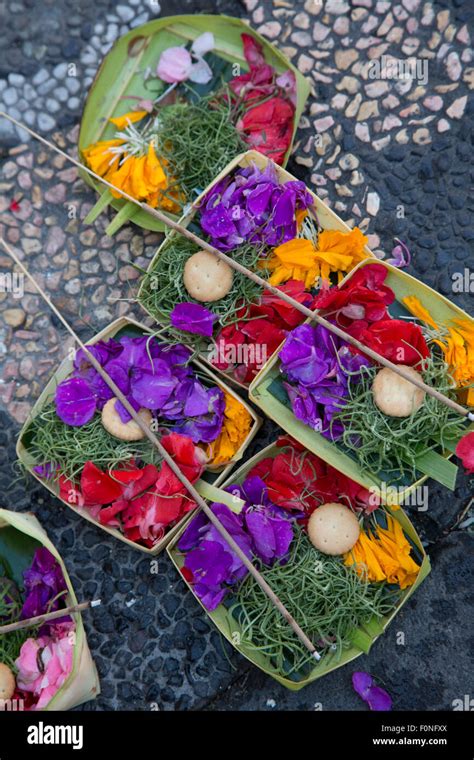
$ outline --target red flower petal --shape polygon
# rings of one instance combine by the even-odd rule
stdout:
[[[183,567],[179,569],[184,579],[189,583],[193,583],[194,579],[194,576],[191,570],[183,565]]]
[[[92,461],[87,461],[84,467],[81,476],[81,488],[85,505],[98,504],[106,505],[112,503],[122,495],[122,486],[114,480],[106,473],[102,472]]]
[[[460,459],[464,468],[468,474],[474,473],[474,432],[470,432],[461,438],[456,447],[455,453]]]
[[[119,520],[115,519],[117,514],[119,514],[130,505],[127,499],[119,499],[110,506],[102,509],[99,514],[99,522],[105,525],[109,525],[113,524],[114,526],[118,527],[120,524]]]

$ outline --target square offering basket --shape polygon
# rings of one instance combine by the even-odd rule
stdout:
[[[295,75],[297,100],[294,116],[292,140],[285,157],[284,164],[288,161],[298,125],[310,91],[309,81],[275,46],[240,19],[224,15],[177,15],[157,19],[134,29],[117,40],[101,65],[88,94],[82,118],[78,144],[79,152],[90,144],[102,139],[109,139],[116,131],[107,120],[118,115],[117,108],[125,96],[131,96],[148,99],[150,94],[143,77],[136,75],[148,68],[155,70],[161,53],[169,47],[189,44],[204,32],[212,32],[215,40],[212,65],[217,74],[208,85],[193,85],[193,89],[200,94],[207,94],[220,85],[221,76],[228,72],[229,78],[235,75],[235,66],[244,72],[249,69],[243,53],[241,34],[248,33],[262,45],[265,59],[279,74],[289,70]],[[107,229],[107,234],[113,235],[122,225],[131,220],[145,229],[160,231],[164,229],[163,223],[151,216],[134,204],[119,198],[113,198],[112,194],[86,172],[81,172],[82,178],[102,195],[86,219],[90,224],[109,203],[118,212]]]
[[[311,451],[352,479],[371,490],[381,498],[382,502],[394,505],[403,504],[407,497],[430,476],[424,472],[424,456],[420,457],[418,461],[419,477],[412,483],[408,477],[401,478],[396,488],[387,484],[386,473],[381,472],[376,476],[369,473],[359,465],[349,449],[343,447],[338,443],[329,441],[316,431],[296,418],[281,380],[278,350],[254,379],[249,388],[249,398],[295,439]],[[388,272],[386,283],[395,292],[395,300],[388,310],[394,318],[409,316],[410,312],[402,305],[402,299],[408,296],[417,296],[429,310],[434,320],[440,325],[455,318],[469,320],[474,326],[474,320],[460,308],[422,282],[382,260],[377,262],[385,267]],[[437,481],[454,491],[457,467],[449,461],[455,450],[437,453],[438,460]],[[346,284],[355,272],[374,261],[366,260],[361,262],[341,281],[339,288]],[[466,431],[474,429],[474,423],[466,427]],[[431,462],[436,453],[430,452]]]
[[[0,555],[8,555],[9,564],[16,581],[21,582],[23,570],[28,566],[25,547],[33,553],[40,546],[47,548],[60,565],[68,591],[65,601],[67,606],[77,605],[77,599],[65,565],[61,557],[38,520],[32,513],[20,513],[0,508]],[[89,650],[81,614],[76,612],[72,615],[76,626],[72,671],[63,685],[45,707],[45,711],[63,711],[71,709],[98,696],[100,692],[100,685],[96,667]]]
[[[325,654],[305,679],[297,681],[285,677],[275,671],[268,657],[244,644],[238,644],[240,627],[238,622],[229,612],[225,605],[221,604],[212,612],[208,611],[199,599],[195,597],[219,631],[240,654],[265,673],[292,691],[297,691],[330,672],[350,662],[363,653],[368,653],[375,640],[382,634],[404,604],[430,572],[431,566],[416,530],[404,512],[398,508],[392,512],[389,507],[389,512],[400,524],[408,537],[422,558],[420,569],[415,583],[410,587],[400,592],[400,601],[389,614],[379,619],[374,617],[362,628],[356,629],[351,647],[343,652],[338,660],[334,654]],[[249,471],[261,460],[267,457],[275,457],[281,450],[275,444],[271,444],[244,463],[221,487],[242,483]],[[189,589],[193,593],[192,585],[182,577],[183,557],[177,547],[178,541],[192,518],[191,516],[175,535],[167,548],[167,553]],[[239,509],[239,500],[230,494],[221,490],[219,495],[218,489],[214,489],[213,500],[224,502],[232,509]],[[199,512],[195,511],[193,517]]]
[[[179,522],[172,528],[150,549],[140,545],[121,534],[119,530],[100,523],[92,517],[89,511],[84,507],[70,504],[59,497],[59,489],[57,485],[41,478],[33,469],[36,463],[28,452],[27,430],[32,421],[40,412],[53,395],[57,385],[71,374],[73,367],[73,360],[67,357],[61,363],[45,387],[32,409],[19,435],[16,449],[18,458],[28,472],[32,475],[60,501],[90,522],[131,547],[151,555],[155,555],[161,552],[168,542],[181,526]],[[261,424],[261,420],[252,408],[218,377],[197,360],[191,362],[215,384],[238,400],[242,404],[252,417],[252,426],[246,439],[228,464],[207,468],[196,486],[199,489],[206,486],[206,480],[218,484],[224,480],[232,469],[235,463],[241,459],[246,448],[257,432]],[[153,334],[152,330],[134,319],[127,317],[120,317],[94,336],[86,345],[92,345],[101,340],[105,340],[126,334],[136,336],[145,333]]]
[[[192,223],[202,200],[213,186],[235,170],[239,168],[244,168],[254,164],[262,171],[271,163],[275,169],[280,185],[289,181],[297,181],[296,177],[267,157],[254,150],[250,150],[238,156],[226,166],[223,170],[198,197],[190,209],[179,221],[182,226],[192,228]],[[314,193],[308,187],[307,189],[313,200],[313,208],[319,224],[322,229],[329,229],[344,232],[350,232],[351,228]],[[146,275],[142,277],[137,297],[142,308],[155,320],[165,327],[170,325],[163,313],[152,314],[139,300],[146,288],[147,279],[153,275],[153,271],[161,255],[171,240],[180,234],[172,230],[157,250],[147,269]],[[200,358],[216,372],[223,375],[228,381],[241,388],[247,389],[248,385],[242,384],[224,372],[214,367],[208,362],[206,353],[200,353]],[[369,257],[376,258],[366,245],[365,250]],[[231,251],[226,255],[232,255]],[[265,366],[270,362],[269,358]],[[201,236],[206,237],[202,232]]]

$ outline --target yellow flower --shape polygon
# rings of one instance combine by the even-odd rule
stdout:
[[[117,169],[119,162],[120,156],[109,149],[123,145],[124,141],[121,139],[111,139],[113,140],[100,141],[89,146],[82,151],[85,160],[88,165],[94,172],[102,177],[106,178],[108,173]]]
[[[250,414],[241,402],[232,395],[225,392],[225,399],[226,403],[222,430],[217,439],[208,445],[207,449],[208,459],[212,465],[219,465],[228,463],[239,449],[249,434],[252,422],[252,418]]]
[[[391,516],[387,514],[387,530],[378,525],[375,533],[361,533],[357,542],[351,551],[345,554],[345,566],[355,566],[360,575],[366,573],[369,582],[387,581],[388,583],[400,585],[401,590],[411,586],[416,580],[420,567],[410,556],[411,547],[403,532],[401,525]]]
[[[275,248],[271,257],[267,260],[262,262],[261,266],[271,271],[270,281],[271,285],[279,285],[291,279],[296,279],[304,282],[307,290],[318,284],[318,279],[328,280],[330,272],[337,272],[340,279],[360,261],[368,256],[364,249],[367,239],[358,228],[348,232],[342,232],[334,230],[324,230],[320,233],[316,248],[310,240],[303,238],[295,238]]]
[[[126,113],[119,117],[111,118],[108,120],[118,128],[118,129],[122,129],[126,127],[131,123],[134,123],[142,119],[148,113],[145,109],[140,111],[131,111]]]
[[[474,327],[468,319],[456,319],[452,321],[455,326],[447,326],[445,334],[433,341],[442,349],[445,360],[449,367],[449,371],[459,388],[464,388],[474,383]],[[415,296],[410,296],[402,299],[411,314],[418,318],[439,332],[443,330],[433,319],[427,310]],[[474,401],[474,388],[468,388],[466,404],[472,405]]]
[[[402,299],[403,302],[412,315],[421,320],[435,329],[439,329],[437,323],[433,319],[427,309],[424,307],[416,296],[408,296]]]
[[[156,154],[153,142],[149,143],[146,154],[135,156],[125,151],[119,154],[113,153],[112,148],[124,145],[125,141],[120,138],[106,141],[100,141],[83,150],[83,157],[92,170],[118,188],[140,201],[144,201],[153,207],[159,207],[172,213],[178,213],[181,209],[184,198],[175,187],[175,181],[167,175],[165,168],[167,164],[165,160],[160,161]],[[113,196],[117,198],[123,197],[119,191],[111,190]]]

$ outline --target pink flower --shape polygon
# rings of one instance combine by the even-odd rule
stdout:
[[[163,51],[160,57],[157,69],[158,76],[164,81],[171,84],[184,81],[188,78],[192,64],[192,60],[190,52],[183,47],[171,47]]]
[[[73,655],[73,637],[69,635],[57,640],[47,636],[36,639],[27,639],[20,650],[20,654],[15,663],[18,670],[17,681],[18,688],[24,691],[31,692],[38,699],[33,709],[40,710],[46,707],[47,705],[64,683],[72,671]]]
[[[209,66],[206,62],[203,57],[208,52],[214,48],[214,38],[212,32],[205,32],[194,41],[189,52],[185,47],[178,46],[176,47],[171,47],[163,51],[160,57],[157,68],[157,74],[160,79],[170,84],[182,82],[188,79],[196,83],[205,84],[212,78],[212,72]]]
[[[467,473],[472,475],[474,472],[474,431],[468,433],[462,438],[461,438],[456,447],[456,455],[461,461]]]

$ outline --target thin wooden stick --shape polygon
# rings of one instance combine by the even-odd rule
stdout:
[[[86,609],[95,607],[101,605],[101,600],[87,601],[61,609],[41,615],[29,618],[12,623],[0,626],[0,635],[6,634],[14,631],[41,626],[45,623],[62,617],[86,610]]]
[[[290,305],[311,320],[321,325],[378,363],[387,368],[447,406],[460,415],[474,422],[474,412],[466,409],[461,405],[438,390],[426,384],[421,377],[415,377],[402,366],[393,363],[317,313],[309,309],[287,294],[236,261],[157,209],[153,208],[146,203],[139,201],[122,189],[117,187],[37,133],[4,112],[0,111],[0,115],[6,118],[17,126],[23,129],[45,145],[60,154],[83,171],[87,172],[91,176],[143,210],[203,249],[211,253],[226,263],[232,268],[248,277],[263,288]]]
[[[319,660],[320,656],[311,641],[269,585],[263,576],[252,563],[218,518],[217,518],[191,482],[180,469],[171,456],[149,427],[137,413],[126,397],[89,350],[37,282],[4,239],[0,237],[0,242],[13,260],[34,286],[43,299],[84,352],[88,360],[122,404],[166,462],[194,500],[201,508],[208,518],[249,571],[304,645],[311,653],[315,659]]]

